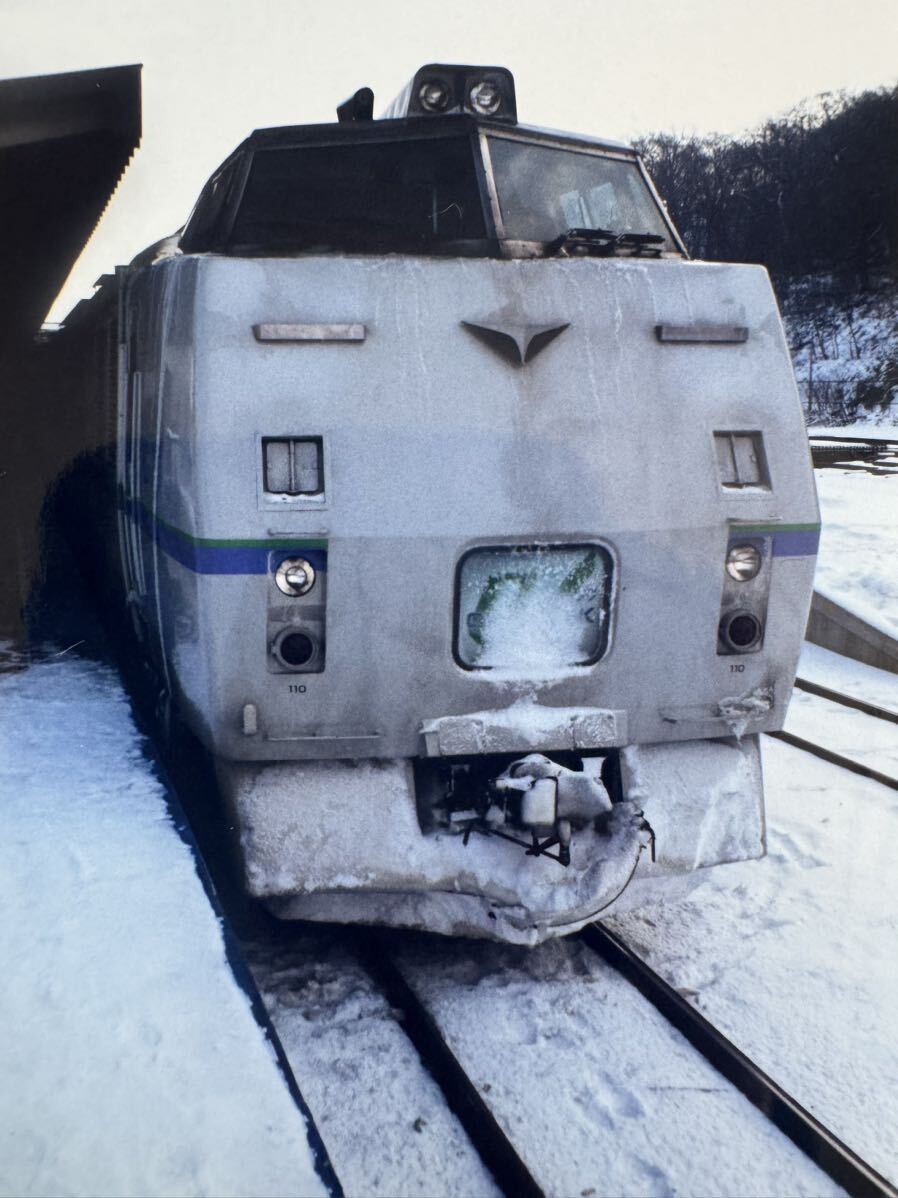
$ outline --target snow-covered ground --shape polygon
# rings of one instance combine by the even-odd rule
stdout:
[[[805,641],[799,664],[798,675],[810,681],[891,711],[898,714],[898,675],[857,662],[814,644]]]
[[[248,947],[248,957],[296,1076],[303,1078],[303,1092],[346,1193],[371,1198],[427,1198],[444,1193],[473,1198],[498,1198],[499,1191],[382,994],[347,945],[335,939],[327,929],[305,929],[273,951],[269,944]]]
[[[756,1062],[876,1168],[898,1183],[898,975],[895,947],[898,942],[898,898],[890,881],[894,875],[893,846],[898,835],[898,805],[894,791],[828,764],[790,746],[765,738],[764,751],[769,856],[762,861],[719,867],[685,901],[643,909],[608,921],[610,925]]]
[[[792,697],[785,727],[787,731],[805,740],[813,742],[891,778],[898,778],[898,727],[893,723],[873,718],[862,712],[803,691],[797,688]]]
[[[4,970],[0,1007],[0,1195],[317,1195],[325,1192],[312,1164],[306,1126],[225,957],[222,933],[196,872],[194,859],[169,818],[163,788],[148,765],[118,678],[105,666],[66,656],[0,677],[0,958]]]
[[[817,590],[893,636],[898,635],[898,474],[878,475],[861,471],[833,469],[817,469],[816,475],[823,525],[815,585]]]
[[[810,436],[831,437],[889,439],[898,439],[898,419],[888,419],[877,421],[857,421],[838,426],[827,423],[813,423],[807,426]]]

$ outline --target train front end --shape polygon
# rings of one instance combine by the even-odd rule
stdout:
[[[212,753],[239,836],[249,890],[286,917],[396,924],[533,944],[709,865],[763,855],[764,827],[758,733],[782,726],[810,601],[818,516],[801,415],[775,299],[762,268],[690,263],[631,150],[523,128],[502,114],[506,74],[431,67],[410,89],[420,115],[256,134],[206,190],[174,257],[148,268],[167,277],[182,339],[191,342],[184,424],[162,440],[158,520],[192,543],[190,555],[163,552],[159,568],[160,642],[183,704]]]

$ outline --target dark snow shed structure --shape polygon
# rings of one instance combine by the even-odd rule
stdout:
[[[38,562],[38,526],[41,503],[54,478],[84,448],[78,412],[67,410],[36,337],[45,315],[100,218],[141,138],[140,66],[135,65],[0,81],[0,297],[0,382],[3,430],[0,439],[0,494],[5,530],[0,542],[0,637],[18,638],[21,632],[20,612]]]

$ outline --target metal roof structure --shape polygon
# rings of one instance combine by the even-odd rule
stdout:
[[[23,609],[42,570],[40,509],[59,478],[81,452],[90,451],[93,423],[83,403],[76,403],[57,357],[35,341],[35,334],[107,205],[141,137],[141,66],[132,65],[0,81],[0,398],[0,505],[5,517],[4,535],[0,539],[0,635],[19,643],[24,634]]]
[[[141,66],[125,66],[0,81],[0,275],[4,283],[0,300],[0,326],[5,341],[35,333],[103,212],[141,137]]]

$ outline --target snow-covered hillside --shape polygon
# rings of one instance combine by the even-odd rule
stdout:
[[[882,282],[875,290],[852,295],[840,291],[831,278],[814,276],[792,286],[781,298],[796,377],[809,425],[842,425],[861,423],[876,426],[898,422],[898,285]]]

